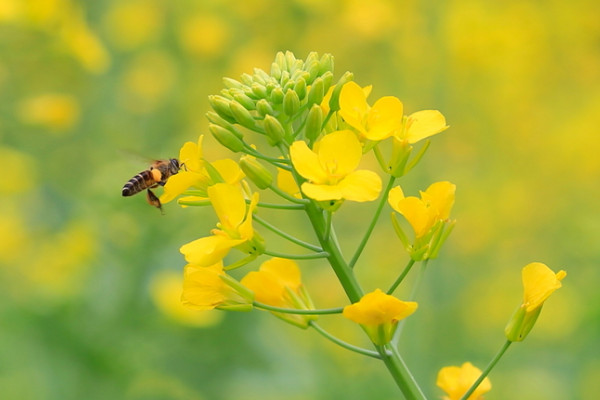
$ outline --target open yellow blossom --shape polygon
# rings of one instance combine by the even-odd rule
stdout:
[[[180,250],[188,262],[201,267],[212,265],[222,260],[234,246],[240,248],[244,244],[248,245],[243,250],[250,254],[258,254],[263,250],[262,239],[255,234],[252,225],[252,214],[258,202],[259,194],[255,192],[248,207],[240,188],[227,184],[219,183],[207,188],[208,196],[219,219],[218,229],[213,229],[210,236],[198,239],[182,246]]]
[[[340,95],[340,108],[339,113],[346,123],[358,131],[362,138],[375,141],[380,141],[390,136],[396,131],[401,129],[403,117],[403,104],[398,98],[391,96],[386,96],[378,99],[372,107],[367,102],[367,93],[355,82],[352,81],[345,84],[342,89]]]
[[[408,302],[402,301],[391,295],[383,293],[379,288],[374,291],[365,295],[357,302],[344,308],[343,316],[361,325],[375,344],[380,345],[388,343],[392,338],[399,321],[414,313],[418,306],[417,302]]]
[[[394,210],[403,215],[411,225],[415,233],[415,238],[420,238],[429,232],[436,222],[448,219],[455,197],[455,185],[445,181],[431,184],[426,191],[421,193],[421,198],[411,197],[405,197],[401,188],[398,186],[391,190],[388,197],[388,201]]]
[[[361,145],[355,134],[347,129],[330,133],[317,142],[312,151],[304,141],[295,141],[290,148],[290,154],[293,165],[299,174],[309,181],[301,185],[302,192],[307,196],[318,201],[345,199],[360,202],[375,200],[381,190],[381,179],[376,173],[366,170],[355,170],[359,165],[362,155]]]
[[[443,131],[449,127],[446,123],[445,117],[438,110],[423,110],[411,114],[405,119],[400,129],[396,130],[394,133],[394,138],[402,142],[406,141],[410,144],[413,144]]]
[[[562,286],[561,280],[568,274],[563,270],[555,273],[543,263],[535,262],[525,266],[522,271],[522,278],[524,290],[524,297],[523,302],[516,311],[504,330],[508,340],[513,341],[523,341],[535,324],[544,303],[553,292]]]
[[[203,157],[202,147],[203,135],[200,135],[197,143],[191,142],[185,142],[180,151],[179,160],[182,170],[177,174],[170,177],[164,187],[164,191],[160,198],[161,203],[165,203],[171,201],[178,196],[191,187],[198,190],[203,195],[199,196],[194,196],[186,199],[193,199],[206,198],[205,194],[209,186],[217,183],[209,171],[209,169],[216,171],[226,184],[234,185],[243,179],[244,175],[236,162],[230,159],[218,160],[208,164]]]
[[[469,362],[465,362],[461,367],[455,366],[450,366],[442,368],[439,372],[437,378],[436,385],[442,389],[447,394],[442,398],[445,400],[460,400],[467,391],[478,378],[481,374],[481,370],[474,366]],[[490,380],[486,377],[469,397],[467,400],[478,400],[483,399],[482,395],[490,391],[492,386]]]
[[[310,299],[301,282],[301,274],[297,265],[293,260],[278,258],[274,258],[263,263],[260,267],[259,271],[253,271],[249,273],[241,280],[241,284],[254,292],[256,301],[272,306],[283,308],[308,309],[314,308]],[[273,312],[273,314],[282,319],[295,325],[305,328],[310,320],[315,319],[316,316],[291,314]]]
[[[238,282],[227,274],[223,269],[222,261],[203,268],[192,264],[185,265],[184,272],[183,290],[181,300],[183,304],[187,307],[199,310],[210,310],[216,308],[230,310],[244,311],[252,309],[253,294]]]

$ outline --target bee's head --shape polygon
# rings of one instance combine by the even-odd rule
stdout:
[[[172,174],[176,174],[179,170],[180,169],[180,165],[178,160],[174,158],[173,158],[169,160],[169,167],[170,171]]]

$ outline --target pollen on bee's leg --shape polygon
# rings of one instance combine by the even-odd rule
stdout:
[[[152,173],[153,178],[155,181],[156,182],[160,182],[162,179],[162,174],[159,169],[154,168],[149,171]]]

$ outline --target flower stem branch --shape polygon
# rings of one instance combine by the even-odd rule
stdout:
[[[300,199],[290,195],[284,192],[275,185],[271,185],[269,188],[275,193],[281,197],[293,203],[297,204],[301,204],[303,205],[308,203],[309,202],[305,199]]]
[[[261,218],[254,214],[253,219],[262,225],[276,234],[286,239],[291,242],[308,249],[317,252],[323,252],[323,249],[320,247],[303,241],[294,237],[289,234],[284,232],[278,228]]]
[[[339,314],[343,312],[343,307],[334,308],[326,309],[300,309],[284,308],[273,306],[266,304],[260,302],[254,301],[253,306],[257,308],[262,309],[269,311],[282,313],[293,314],[318,315],[335,314]]]
[[[386,294],[391,295],[403,280],[411,269],[415,262],[415,260],[411,259],[409,261],[402,272],[388,290]]]
[[[399,353],[394,346],[389,344],[384,346],[376,346],[381,357],[400,389],[404,395],[406,400],[427,400]]]
[[[329,257],[329,253],[325,251],[310,254],[306,254],[298,255],[282,253],[272,251],[264,250],[263,254],[273,257],[290,259],[301,260],[316,259],[321,258],[325,258]]]
[[[377,359],[381,359],[382,357],[380,353],[355,346],[343,341],[327,332],[321,327],[313,321],[310,321],[309,324],[312,327],[323,336],[334,343],[344,348],[357,353]]]
[[[396,178],[390,175],[388,183],[382,195],[376,211],[370,224],[365,234],[354,255],[349,263],[349,267],[353,268],[365,247],[375,226],[383,208],[383,207],[387,200],[388,194],[392,187],[394,183]]]
[[[500,349],[494,357],[490,362],[482,373],[469,389],[461,398],[460,400],[464,400],[468,399],[481,383],[487,376],[495,366],[507,350],[513,341],[507,340]]]

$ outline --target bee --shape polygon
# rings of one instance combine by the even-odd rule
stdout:
[[[159,199],[150,189],[160,186],[164,186],[170,176],[177,174],[181,168],[178,160],[174,158],[166,160],[157,160],[152,163],[148,169],[139,173],[132,178],[123,186],[122,193],[123,196],[132,196],[144,190],[147,190],[147,199],[148,203],[162,211],[162,206]]]

